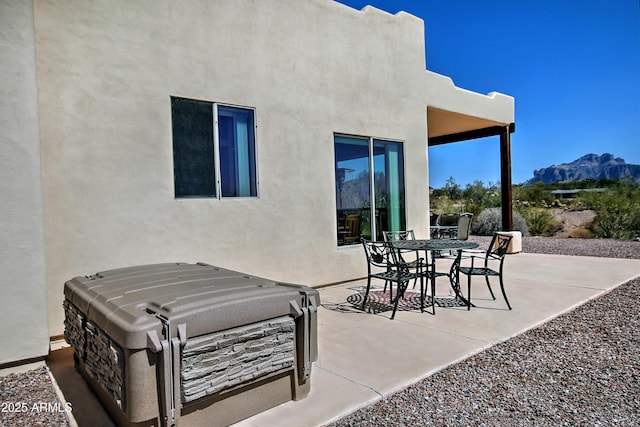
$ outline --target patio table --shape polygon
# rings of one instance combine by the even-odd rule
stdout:
[[[445,275],[449,277],[451,286],[457,298],[460,298],[463,302],[467,302],[460,291],[460,285],[454,272],[446,273],[437,273],[436,268],[436,257],[434,253],[445,251],[458,251],[458,256],[462,250],[469,249],[476,249],[480,244],[468,241],[463,241],[452,239],[416,239],[414,240],[399,240],[389,242],[394,249],[403,250],[427,251],[431,251],[431,269],[430,278],[432,282],[432,289],[435,289],[435,283],[436,277]],[[435,295],[433,295],[434,300],[435,302]]]

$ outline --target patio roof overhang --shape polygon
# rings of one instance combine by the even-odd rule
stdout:
[[[477,117],[433,107],[427,107],[428,125],[428,132],[429,146],[433,146],[498,135],[502,133],[505,127],[509,127],[512,134],[515,130],[515,123],[504,123],[493,120]]]
[[[513,231],[513,217],[512,198],[510,134],[515,131],[515,123],[501,123],[476,117],[429,107],[427,109],[429,127],[428,138],[428,146],[433,146],[468,140],[493,136],[500,136],[501,194],[502,218],[502,231]]]

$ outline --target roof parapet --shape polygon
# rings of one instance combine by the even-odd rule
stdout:
[[[481,118],[507,124],[515,122],[515,102],[514,97],[495,91],[483,94],[466,89],[457,87],[451,77],[443,75],[427,70],[428,106],[444,110],[457,112],[458,113]]]
[[[394,19],[405,21],[419,22],[422,25],[424,25],[424,21],[420,18],[405,11],[399,11],[394,14],[388,12],[370,5],[365,5],[362,9],[358,10],[347,5],[340,3],[335,4],[339,4],[347,9],[349,9],[353,12],[362,14],[373,19],[379,17],[385,19],[393,18]]]

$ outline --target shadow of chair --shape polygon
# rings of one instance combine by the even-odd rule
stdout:
[[[468,266],[461,266],[462,258],[462,251],[455,260],[451,272],[455,271],[456,277],[459,284],[459,274],[463,274],[467,276],[467,309],[470,310],[471,304],[471,276],[484,276],[488,289],[494,301],[496,299],[489,280],[489,276],[498,276],[502,294],[510,311],[512,308],[507,297],[504,287],[503,276],[503,270],[504,262],[512,236],[494,233],[488,250],[482,254],[474,254],[464,257],[464,259],[470,259],[472,263]],[[483,259],[483,266],[478,266],[475,265],[475,258]],[[494,269],[490,267],[490,263],[494,265]]]
[[[393,305],[393,311],[390,319],[394,319],[397,309],[399,300],[403,297],[409,282],[420,279],[420,291],[421,311],[424,311],[424,283],[422,275],[422,270],[423,266],[422,259],[418,259],[417,270],[410,268],[408,263],[400,261],[397,251],[393,249],[389,242],[373,242],[363,238],[361,239],[367,260],[368,273],[367,274],[367,285],[361,309],[365,309],[371,286],[372,279],[379,279],[385,281],[385,286],[389,284],[390,301]],[[396,294],[393,298],[393,286],[394,282],[396,286]]]

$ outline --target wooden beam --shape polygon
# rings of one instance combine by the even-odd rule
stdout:
[[[490,127],[462,132],[434,137],[428,138],[428,146],[435,146],[450,143],[500,135],[504,132],[505,127],[501,126],[492,126]],[[510,133],[515,132],[515,124],[512,123],[506,127]]]
[[[500,149],[501,171],[501,194],[502,216],[502,231],[513,231],[512,183],[511,158],[510,128],[508,126],[503,128],[502,132],[500,134]]]

